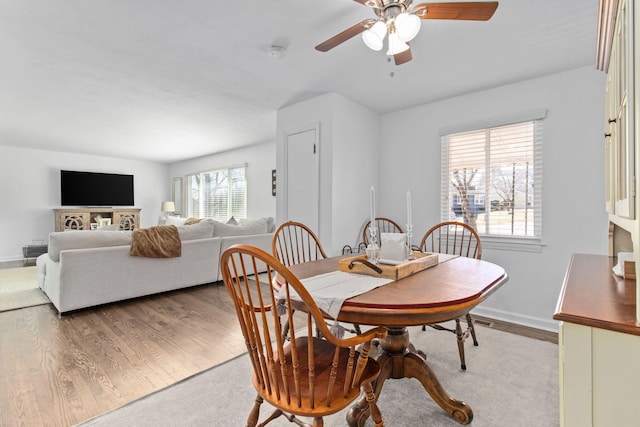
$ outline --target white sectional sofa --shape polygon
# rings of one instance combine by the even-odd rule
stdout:
[[[271,217],[253,221],[242,221],[237,225],[228,224],[207,220],[191,225],[178,225],[182,252],[179,258],[150,258],[130,255],[132,235],[130,231],[76,231],[54,232],[49,235],[48,252],[37,258],[38,280],[39,286],[47,295],[60,314],[79,309],[191,286],[215,282],[222,279],[219,266],[220,257],[223,251],[234,244],[241,243],[256,246],[270,253],[274,227]]]

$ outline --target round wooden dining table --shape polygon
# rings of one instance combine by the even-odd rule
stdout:
[[[455,257],[440,262],[435,266],[392,282],[346,300],[342,306],[337,320],[361,325],[384,326],[389,334],[379,341],[377,358],[382,370],[375,384],[375,395],[379,396],[386,379],[416,378],[432,399],[445,411],[461,424],[469,424],[473,418],[473,411],[465,402],[455,399],[446,392],[431,369],[426,357],[411,344],[407,327],[439,323],[462,317],[476,306],[484,301],[501,286],[509,280],[504,268],[489,262],[465,257]],[[345,257],[335,257],[291,266],[291,271],[301,279],[338,270],[338,261]],[[347,419],[349,426],[363,426],[369,415],[367,401],[363,398],[348,412]]]

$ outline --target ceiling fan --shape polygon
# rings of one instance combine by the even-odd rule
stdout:
[[[315,49],[322,52],[326,52],[344,42],[361,33],[365,44],[373,50],[382,50],[384,39],[388,34],[388,46],[387,55],[393,56],[396,65],[404,64],[412,59],[410,47],[408,43],[416,36],[420,29],[421,19],[458,20],[466,20],[487,21],[492,17],[498,5],[498,1],[488,2],[461,2],[423,3],[413,6],[411,0],[353,0],[359,3],[372,8],[377,17],[364,20],[316,46]]]

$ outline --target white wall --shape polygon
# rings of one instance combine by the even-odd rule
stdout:
[[[336,98],[335,108],[332,168],[333,173],[332,194],[334,199],[333,206],[332,248],[333,254],[339,254],[344,245],[355,247],[362,241],[361,229],[370,218],[370,188],[373,184],[377,190],[379,183],[380,118],[378,114],[342,96]],[[383,216],[384,206],[376,202],[376,216]]]
[[[161,201],[167,199],[170,193],[168,169],[167,164],[122,159],[110,157],[94,156],[22,148],[7,146],[0,146],[0,195],[3,206],[0,210],[0,261],[16,260],[22,258],[22,247],[36,240],[47,241],[49,233],[55,230],[54,208],[60,208],[60,187],[59,174],[61,169],[115,173],[134,174],[135,207],[141,208],[141,227],[156,225],[160,211]]]
[[[315,230],[328,255],[338,255],[344,245],[354,246],[358,243],[359,231],[369,214],[369,189],[371,185],[377,185],[378,176],[379,128],[379,115],[339,94],[329,93],[284,108],[278,111],[277,140],[279,183],[286,179],[286,173],[283,169],[285,153],[285,135],[301,129],[313,127],[319,124],[320,132],[319,152],[320,163],[319,230]],[[277,221],[295,220],[295,218],[286,218],[286,209],[287,197],[309,198],[309,194],[285,194],[279,193]]]
[[[169,177],[181,177],[197,172],[209,171],[231,166],[235,166],[246,163],[247,193],[247,217],[251,219],[263,217],[275,217],[276,197],[272,196],[271,179],[271,171],[276,168],[276,157],[275,142],[268,142],[225,152],[174,163],[169,166]]]
[[[604,209],[604,74],[591,67],[586,67],[454,98],[384,115],[382,119],[380,192],[390,217],[405,221],[404,193],[410,189],[413,197],[414,240],[419,239],[430,226],[440,221],[440,128],[469,124],[546,108],[549,113],[544,121],[543,176],[543,241],[545,245],[541,253],[533,253],[483,249],[483,259],[502,265],[510,276],[509,282],[474,311],[479,314],[554,331],[558,327],[552,317],[571,254],[579,252],[607,254],[607,216]]]
[[[321,167],[321,179],[329,185],[321,187],[321,210],[328,209],[328,221],[321,222],[322,238],[334,255],[343,243],[358,242],[355,227],[360,227],[368,214],[368,187],[376,184],[378,213],[405,222],[405,191],[411,190],[413,197],[414,241],[431,225],[439,221],[440,179],[440,129],[542,109],[549,110],[544,126],[543,239],[545,245],[540,253],[530,253],[484,249],[483,258],[503,266],[510,276],[510,281],[477,309],[475,313],[550,330],[557,329],[552,317],[570,256],[576,252],[607,254],[607,216],[604,210],[604,74],[590,67],[586,67],[399,111],[381,117],[339,95],[329,94],[278,111],[278,143],[268,143],[168,165],[138,161],[0,146],[0,194],[4,203],[0,215],[0,261],[21,258],[21,247],[37,239],[45,240],[54,227],[53,208],[59,207],[59,169],[67,169],[130,173],[135,175],[136,206],[142,208],[142,227],[156,225],[161,201],[170,196],[170,177],[247,162],[249,217],[275,216],[276,200],[271,194],[271,172],[280,156],[282,133],[293,127],[321,122],[321,145],[329,140],[329,147],[320,147],[328,157]]]

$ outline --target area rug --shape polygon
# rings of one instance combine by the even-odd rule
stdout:
[[[50,302],[47,297],[38,286],[37,281],[37,267],[33,266],[25,267],[0,269],[0,312],[38,305],[46,304]]]
[[[474,413],[472,427],[551,427],[559,425],[558,368],[558,345],[477,325],[479,347],[474,347],[470,341],[466,343],[467,372],[460,370],[456,341],[453,334],[434,330],[422,331],[418,328],[409,328],[412,342],[427,353],[430,365],[444,387],[452,396],[469,404]],[[250,381],[250,362],[245,354],[117,409],[82,423],[81,427],[124,425],[141,427],[178,426],[243,426],[253,404],[255,393]],[[387,427],[424,426],[447,427],[460,425],[432,401],[415,379],[387,380],[379,399],[379,405]],[[346,410],[325,418],[325,427],[345,426]],[[283,417],[269,424],[273,426],[292,426]],[[272,408],[265,403],[261,412],[262,417]]]

